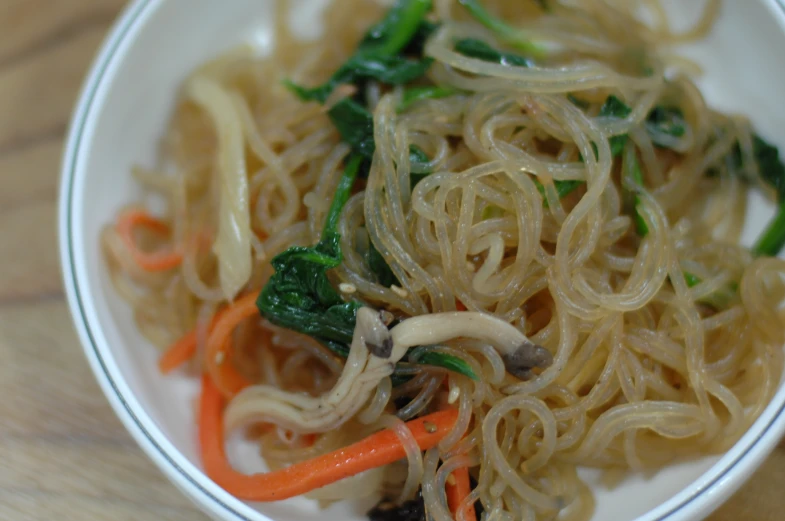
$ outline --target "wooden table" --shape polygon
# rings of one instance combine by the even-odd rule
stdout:
[[[64,133],[81,81],[104,35],[124,2],[117,0],[0,0],[0,233],[0,520],[163,521],[206,520],[148,461],[117,420],[93,378],[74,333],[61,286],[55,227],[58,173]],[[785,519],[785,447],[780,446],[749,483],[710,519],[714,521],[760,521]]]

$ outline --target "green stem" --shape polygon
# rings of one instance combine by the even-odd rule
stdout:
[[[462,92],[454,87],[446,86],[440,86],[434,85],[432,86],[419,86],[407,88],[404,92],[400,103],[397,108],[397,112],[402,112],[408,109],[415,102],[427,99],[438,99],[448,97]]]
[[[751,250],[755,256],[776,256],[782,249],[785,244],[785,200],[782,200],[778,208],[777,214],[770,222]]]
[[[726,309],[736,297],[738,292],[738,284],[734,283],[729,283],[714,292],[701,298],[697,301],[712,307],[716,310]],[[701,283],[702,279],[696,275],[684,270],[683,274],[687,286],[691,288]]]
[[[629,192],[632,198],[633,210],[633,220],[637,234],[641,237],[645,237],[649,232],[648,227],[644,219],[639,210],[640,202],[640,192],[644,186],[643,172],[640,165],[635,148],[631,147],[629,150],[625,150],[623,157],[624,175],[623,185],[625,190]]]
[[[392,56],[404,49],[418,30],[420,23],[431,9],[432,5],[431,0],[399,0],[396,4],[388,13],[384,20],[369,30],[370,39],[380,38],[379,42],[369,43],[363,46],[362,51],[384,56]]]
[[[531,41],[526,32],[511,26],[495,16],[486,9],[479,0],[459,0],[459,3],[480,23],[495,33],[503,40],[507,43],[526,53],[529,56],[535,58],[541,58],[548,54],[545,47],[536,43]]]
[[[326,217],[322,233],[322,239],[335,232],[342,211],[349,197],[361,164],[364,158],[356,154],[352,154],[347,162],[343,173],[335,192],[334,198]]]

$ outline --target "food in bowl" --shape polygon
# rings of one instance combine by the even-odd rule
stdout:
[[[508,518],[590,518],[593,496],[576,471],[581,466],[640,471],[729,447],[764,408],[781,379],[783,332],[777,309],[785,296],[784,264],[774,257],[785,241],[785,225],[777,215],[751,250],[738,244],[749,190],[775,191],[785,186],[785,170],[775,149],[743,119],[709,109],[689,77],[690,64],[670,54],[674,45],[708,32],[719,3],[711,1],[694,31],[673,34],[653,2],[649,26],[637,20],[638,2],[504,2],[400,0],[390,7],[371,2],[335,2],[325,15],[325,32],[317,41],[300,41],[288,32],[283,9],[273,52],[262,59],[240,49],[205,65],[188,77],[163,145],[160,168],[134,171],[154,197],[150,204],[123,209],[101,238],[116,289],[132,304],[140,331],[164,350],[159,366],[165,373],[181,367],[203,381],[198,429],[205,472],[219,485],[242,500],[273,501],[304,494],[325,502],[380,493],[385,499],[370,516],[397,516],[405,508],[436,519]],[[244,427],[272,470],[248,476],[234,469],[226,457],[224,434]]]

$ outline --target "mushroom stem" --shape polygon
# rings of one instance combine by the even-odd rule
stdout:
[[[412,346],[440,343],[458,337],[473,338],[493,345],[501,355],[508,372],[520,378],[527,378],[532,367],[548,367],[552,362],[552,355],[544,348],[533,343],[522,333],[508,323],[489,314],[473,312],[452,312],[431,314],[413,317],[405,320],[388,331],[379,313],[366,306],[358,310],[350,351],[341,375],[333,389],[319,397],[287,392],[270,385],[254,385],[243,390],[230,403],[225,414],[225,427],[229,429],[253,422],[268,422],[302,432],[323,432],[338,427],[354,416],[369,399],[381,380],[392,373],[396,364]]]
[[[398,361],[409,348],[418,345],[437,344],[453,338],[462,337],[473,338],[493,345],[502,357],[507,371],[517,377],[524,379],[528,378],[533,367],[544,368],[551,365],[553,358],[548,350],[532,342],[522,333],[510,324],[490,314],[474,312],[446,312],[417,316],[405,320],[391,330],[394,349],[390,360]]]

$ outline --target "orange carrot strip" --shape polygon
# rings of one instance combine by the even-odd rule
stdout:
[[[163,374],[167,374],[184,363],[195,355],[197,344],[197,327],[173,343],[164,353],[158,361],[158,365],[159,369]],[[206,331],[209,334],[222,311],[218,311],[213,317]]]
[[[135,263],[143,270],[152,272],[169,270],[181,264],[183,257],[182,251],[178,248],[153,252],[146,252],[139,249],[133,236],[134,229],[138,226],[143,226],[157,233],[164,234],[169,233],[169,227],[163,222],[153,217],[141,209],[133,209],[122,213],[119,217],[116,228],[122,240],[128,249]]]
[[[459,300],[457,298],[455,299],[456,309],[458,311],[467,311],[467,307]]]
[[[159,359],[158,364],[159,370],[164,374],[168,373],[181,365],[193,357],[196,351],[197,343],[197,333],[195,329],[186,334],[171,345]]]
[[[237,371],[230,362],[232,334],[235,328],[244,320],[255,315],[259,315],[255,303],[258,296],[258,291],[240,297],[217,315],[207,340],[205,364],[208,372],[217,386],[225,396],[229,397],[233,396],[242,389],[250,384],[244,376]]]
[[[455,519],[459,519],[458,513],[465,498],[469,495],[471,490],[468,467],[460,467],[453,471],[451,475],[454,480],[453,484],[448,483],[446,487],[446,491],[449,508]],[[473,504],[468,504],[463,509],[463,519],[472,520],[476,519],[475,509]]]
[[[208,476],[217,484],[233,495],[244,500],[265,502],[281,500],[297,496],[376,467],[386,465],[405,457],[406,453],[394,431],[385,429],[349,446],[277,471],[262,474],[246,475],[235,471],[228,462],[225,452],[222,417],[224,399],[209,377],[205,376],[202,381],[203,388],[200,406],[199,433],[202,461]],[[457,418],[457,410],[446,410],[410,421],[406,423],[422,451],[435,446],[452,428]]]

